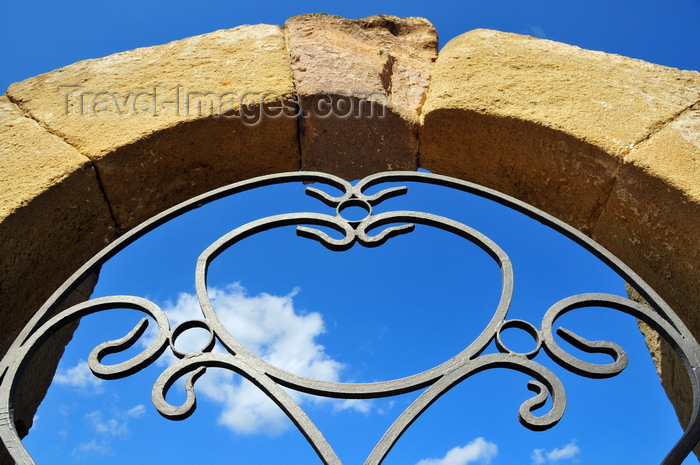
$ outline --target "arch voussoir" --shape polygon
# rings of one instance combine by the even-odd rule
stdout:
[[[531,37],[485,30],[473,30],[449,42],[435,59],[437,44],[434,28],[425,19],[382,16],[353,20],[324,15],[307,15],[291,18],[283,27],[267,25],[245,26],[78,63],[12,85],[0,100],[0,281],[0,339],[6,348],[19,327],[74,270],[121,233],[174,204],[221,185],[264,174],[313,168],[356,179],[374,171],[422,168],[489,186],[535,205],[596,239],[640,274],[675,310],[695,335],[700,337],[700,107],[700,73],[680,70]],[[329,96],[354,104],[363,95],[387,109],[389,120],[303,113],[304,107]],[[665,385],[683,420],[689,404],[674,387],[677,370],[661,356],[656,359]]]

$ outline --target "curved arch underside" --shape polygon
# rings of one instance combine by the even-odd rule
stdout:
[[[700,336],[700,122],[700,73],[673,69],[531,37],[486,30],[469,31],[448,43],[438,54],[436,32],[426,19],[379,16],[356,20],[322,15],[306,15],[289,19],[283,28],[269,25],[244,26],[79,63],[11,85],[0,101],[0,238],[1,348],[4,352],[16,333],[56,288],[105,245],[144,220],[181,201],[223,185],[256,176],[299,169],[322,170],[352,180],[378,171],[425,169],[494,188],[540,208],[589,235],[630,266],[666,300],[696,337]],[[681,368],[653,332],[646,335],[663,381],[683,423],[691,410],[683,386],[673,380]],[[42,369],[44,380],[34,380],[18,410],[26,428],[54,372]]]

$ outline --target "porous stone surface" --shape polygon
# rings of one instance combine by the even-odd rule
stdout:
[[[659,378],[673,404],[680,423],[683,427],[687,426],[692,414],[692,388],[682,362],[667,342],[661,337],[659,333],[644,322],[639,321],[639,326],[656,367]],[[645,305],[650,306],[628,283],[626,287],[629,298]],[[700,457],[700,444],[694,448],[695,455]]]
[[[61,137],[93,161],[119,227],[125,230],[152,216],[165,205],[172,205],[207,189],[263,174],[298,169],[300,164],[291,73],[282,29],[278,26],[255,25],[219,31],[162,45],[120,53],[103,58],[84,61],[11,85],[6,92],[10,99],[49,130]]]
[[[595,238],[645,279],[665,299],[696,335],[700,335],[700,280],[700,168],[698,114],[700,95],[700,74],[534,38],[493,31],[475,30],[454,39],[442,49],[433,71],[420,130],[422,168],[466,179],[503,191],[543,209]],[[680,380],[686,373],[661,345],[654,350],[662,381],[682,420],[687,422],[688,398]]]
[[[700,106],[696,105],[633,148],[625,158],[607,204],[593,233],[594,238],[604,244],[648,282],[677,313],[696,338],[700,338],[700,228]],[[687,424],[692,410],[692,394],[684,367],[672,350],[656,333],[647,328],[644,332],[663,385],[674,405],[681,424]]]
[[[25,323],[63,281],[116,236],[116,229],[90,160],[58,137],[47,132],[35,121],[25,116],[22,111],[5,97],[0,97],[0,316],[0,353],[4,354]],[[20,434],[25,434],[31,426],[34,413],[49,385],[65,345],[72,335],[72,328],[68,328],[46,343],[47,347],[35,357],[40,363],[28,367],[19,387],[15,409],[15,418]],[[15,463],[0,449],[0,463]]]
[[[684,113],[631,150],[625,158],[608,201],[593,232],[593,237],[604,243],[632,268],[647,279],[650,285],[659,292],[663,289],[663,296],[673,308],[682,313],[683,320],[696,334],[700,334],[700,315],[697,311],[700,306],[700,196],[700,106]]]
[[[5,337],[15,332],[64,280],[116,236],[116,230],[90,160],[59,138],[47,132],[6,98],[0,97],[0,200],[0,294],[2,298],[2,323],[0,330]]]
[[[493,187],[546,210],[597,239],[641,275],[672,306],[697,337],[700,333],[700,272],[700,115],[700,73],[678,70],[526,36],[482,30],[467,33],[446,44],[435,64],[437,34],[425,19],[381,16],[352,20],[325,15],[306,15],[289,19],[284,30],[272,25],[245,26],[79,63],[12,85],[0,100],[0,286],[3,353],[23,323],[72,272],[121,232],[175,203],[215,187],[249,177],[300,168],[327,171],[351,179],[387,169],[415,169],[418,154],[423,168]],[[644,330],[663,382],[683,423],[687,421],[689,406],[683,370],[658,336]],[[339,117],[340,103],[355,105],[380,102],[384,117]],[[312,113],[328,98],[337,105],[330,115]],[[20,429],[30,426],[30,406],[23,411]],[[27,395],[29,405],[41,396],[38,387]],[[48,363],[42,384],[54,370]]]
[[[78,325],[79,321],[74,321],[61,328],[40,347],[32,358],[20,381],[15,398],[14,410],[15,422],[20,437],[26,436],[33,424],[34,418],[37,409],[44,397],[53,380],[57,366],[66,346],[72,338],[74,332]],[[73,292],[64,299],[62,304],[57,308],[58,312],[71,306],[88,300],[93,291],[98,279],[98,272],[90,274]]]
[[[325,171],[354,180],[378,171],[416,169],[418,148],[417,131],[420,111],[430,80],[430,70],[437,55],[437,34],[432,24],[422,18],[404,18],[382,15],[358,19],[348,19],[329,15],[309,14],[290,18],[284,23],[295,84],[304,114],[300,122],[300,137],[303,169]]]
[[[638,143],[699,100],[698,72],[681,71],[636,60],[526,36],[487,30],[474,30],[453,39],[442,49],[433,71],[430,88],[423,110],[423,125],[421,129],[421,166],[427,169],[472,180],[520,198],[536,206],[547,207],[550,212],[580,229],[590,232],[609,194],[622,157]]]

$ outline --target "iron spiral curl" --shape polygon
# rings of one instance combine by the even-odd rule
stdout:
[[[700,439],[700,347],[678,317],[633,271],[586,236],[549,215],[501,193],[457,179],[421,172],[391,172],[374,174],[353,185],[337,177],[317,172],[292,172],[259,177],[214,190],[165,211],[116,240],[73,275],[34,316],[19,335],[0,363],[0,437],[18,465],[35,464],[19,439],[13,420],[13,398],[22,372],[36,349],[62,326],[78,318],[104,310],[131,309],[147,314],[125,337],[98,345],[89,355],[89,367],[96,376],[105,379],[125,378],[150,365],[169,348],[176,360],[160,374],[153,387],[152,400],[159,414],[173,420],[184,420],[196,409],[196,382],[208,368],[224,368],[245,377],[272,399],[299,429],[326,465],[342,464],[326,438],[284,388],[327,397],[351,399],[381,398],[426,389],[400,414],[368,456],[365,465],[379,465],[412,423],[444,393],[482,371],[498,368],[521,372],[532,378],[526,388],[535,394],[520,405],[518,416],[522,425],[535,431],[551,428],[563,417],[566,406],[566,391],[556,374],[533,359],[542,349],[561,367],[589,379],[617,376],[627,366],[627,355],[621,347],[610,341],[590,341],[565,328],[554,329],[556,321],[568,312],[597,306],[624,312],[649,324],[671,345],[685,365],[693,391],[693,416],[683,435],[664,460],[663,465],[679,465]],[[282,226],[296,226],[297,235],[317,241],[332,251],[344,251],[356,245],[376,248],[397,235],[410,233],[419,224],[452,233],[478,246],[497,263],[501,271],[501,295],[493,316],[481,334],[454,357],[428,370],[403,378],[372,383],[339,383],[306,378],[287,372],[257,357],[228,332],[219,319],[207,292],[208,267],[218,255],[247,237]],[[176,216],[223,197],[260,187],[291,182],[316,183],[342,190],[341,196],[333,196],[316,187],[306,187],[306,193],[336,210],[334,215],[307,212],[277,215],[250,222],[227,233],[202,252],[195,266],[195,288],[203,319],[185,322],[171,330],[167,316],[156,304],[140,297],[118,296],[97,298],[55,313],[61,302],[86,276],[139,237]],[[406,187],[389,187],[369,196],[364,191],[378,184],[416,182],[441,186],[478,195],[520,211],[571,238],[613,268],[651,304],[650,308],[619,296],[593,293],[571,296],[556,303],[545,312],[539,329],[527,321],[507,319],[513,293],[513,269],[507,254],[487,236],[459,222],[430,213],[410,211],[393,211],[375,214],[374,207],[389,198],[406,194]],[[536,348],[523,354],[509,350],[500,337],[502,330],[513,327],[526,331],[535,339]],[[111,365],[102,363],[106,356],[124,351],[143,338],[150,320],[156,322],[155,336],[141,352],[126,361]],[[194,327],[209,331],[209,341],[198,350],[190,353],[177,349],[174,343],[181,334]],[[555,335],[584,352],[607,354],[613,360],[606,364],[592,364],[570,354],[555,340]],[[170,405],[165,396],[178,379],[185,377],[185,399],[181,405]],[[367,214],[361,219],[346,219],[342,212],[351,206],[363,208]],[[317,227],[330,228],[343,235],[340,239],[332,238]],[[486,353],[493,342],[499,352]],[[543,413],[538,413],[550,400],[550,407]]]

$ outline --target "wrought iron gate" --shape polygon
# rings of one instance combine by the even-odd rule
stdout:
[[[13,400],[19,379],[31,356],[49,336],[68,323],[89,314],[117,308],[138,310],[147,316],[123,338],[98,345],[89,355],[89,368],[102,380],[128,377],[152,363],[168,349],[179,359],[162,373],[153,387],[152,400],[158,412],[166,418],[183,421],[196,408],[195,383],[208,367],[230,369],[252,382],[276,403],[296,425],[325,464],[340,465],[340,459],[313,422],[283,388],[320,396],[348,399],[372,399],[425,389],[388,429],[367,458],[366,465],[379,465],[412,422],[443,394],[476,373],[493,368],[511,369],[532,377],[527,386],[535,395],[521,405],[518,413],[521,424],[534,431],[553,428],[565,413],[566,391],[554,372],[532,359],[542,350],[562,368],[588,378],[607,378],[619,374],[627,365],[627,355],[621,347],[610,341],[590,341],[565,328],[554,329],[556,321],[566,313],[587,307],[604,307],[627,313],[652,326],[673,348],[684,364],[693,389],[693,414],[686,431],[664,460],[665,465],[680,464],[700,439],[700,347],[680,319],[634,272],[585,235],[539,210],[487,188],[445,176],[416,172],[389,172],[372,175],[353,185],[333,175],[314,172],[295,172],[260,177],[217,189],[167,210],[113,242],[72,276],[30,320],[0,364],[0,436],[16,462],[23,465],[34,463],[18,437],[13,418]],[[471,242],[487,253],[499,265],[502,283],[498,307],[483,332],[454,357],[426,371],[405,378],[373,383],[339,383],[306,378],[283,370],[254,355],[225,329],[212,305],[207,290],[207,275],[211,260],[246,237],[284,226],[296,226],[297,235],[314,240],[333,251],[345,251],[356,245],[378,247],[395,236],[412,232],[416,224],[437,228]],[[302,212],[261,218],[230,231],[202,252],[197,262],[195,283],[202,319],[187,321],[172,329],[165,313],[156,304],[142,297],[114,296],[93,299],[56,313],[56,309],[83,279],[130,243],[174,217],[219,198],[268,185],[299,181],[340,189],[343,195],[333,196],[318,187],[306,186],[306,193],[335,210],[334,214]],[[509,257],[496,243],[475,229],[452,219],[425,212],[391,211],[375,214],[372,209],[388,198],[403,195],[407,187],[388,187],[372,195],[365,194],[370,187],[407,182],[434,184],[482,196],[522,212],[569,237],[613,268],[650,304],[650,308],[620,296],[596,293],[575,295],[562,300],[550,307],[539,324],[507,317],[513,293],[513,271]],[[150,321],[158,327],[156,339],[135,357],[117,364],[102,364],[103,357],[131,348],[144,334]],[[205,347],[195,353],[184,353],[176,348],[176,341],[183,333],[195,328],[208,332],[209,340]],[[525,353],[514,352],[502,341],[502,332],[513,327],[522,330],[534,338],[535,348]],[[555,335],[583,352],[607,354],[613,361],[606,364],[593,364],[571,355],[555,340]],[[182,377],[186,377],[186,401],[180,405],[172,405],[165,400],[168,390]],[[364,210],[364,219],[346,218],[343,213],[352,206]],[[318,227],[332,228],[343,236],[333,238]],[[485,351],[493,341],[498,350],[494,354]],[[550,398],[552,402],[546,412],[537,414]],[[223,353],[212,351],[216,344],[225,349]]]

